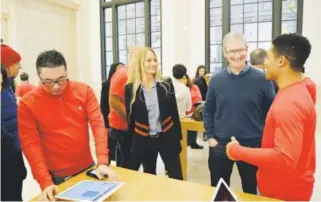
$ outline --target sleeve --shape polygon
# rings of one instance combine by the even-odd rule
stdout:
[[[130,108],[131,108],[132,92],[133,84],[127,84],[125,87],[125,104],[127,117],[128,125],[128,132],[131,136],[133,134],[134,126],[133,121],[130,121],[133,119],[131,118],[133,113]]]
[[[22,150],[26,157],[30,165],[34,179],[38,182],[42,190],[49,186],[54,184],[53,182],[43,154],[43,151],[41,147],[40,136],[38,129],[37,122],[24,102],[25,101],[21,100],[18,106],[18,125],[20,141],[21,146]]]
[[[100,104],[100,108],[104,119],[105,127],[105,128],[109,128],[108,113],[109,115],[109,101],[108,88],[109,84],[107,82],[103,82],[102,85],[101,93]]]
[[[214,80],[216,80],[212,78],[210,81],[208,90],[204,106],[203,113],[203,119],[205,131],[205,133],[209,139],[211,138],[215,138],[214,129],[215,126],[214,121],[214,116],[216,109],[216,100],[214,88]]]
[[[116,72],[112,78],[110,84],[110,89],[109,94],[111,95],[115,95],[123,99],[124,99],[125,93],[124,86],[126,85],[127,79],[127,75],[125,71],[121,70],[118,71],[120,72]]]
[[[286,106],[279,110],[277,115],[274,116],[276,126],[274,134],[274,148],[249,148],[234,144],[230,147],[230,155],[233,159],[237,160],[241,160],[253,165],[260,167],[267,167],[272,165],[279,169],[285,170],[293,168],[298,162],[300,154],[302,150],[303,133],[304,123],[302,116],[298,108],[292,105],[292,107]]]
[[[186,97],[185,95],[186,101],[186,113],[192,110],[192,105],[193,107],[191,93],[189,89],[187,87],[186,89]]]
[[[262,103],[263,115],[263,119],[265,120],[267,114],[275,97],[275,89],[272,82],[270,81],[265,81],[266,83],[265,88],[265,92],[264,99]]]
[[[193,90],[195,95],[193,100],[193,104],[197,103],[198,102],[202,101],[202,97],[199,87],[195,85],[193,85],[194,90],[193,88]]]
[[[19,84],[16,89],[15,93],[17,97],[22,97],[22,94],[21,87]]]
[[[98,101],[92,89],[88,85],[87,96],[86,111],[89,122],[90,125],[94,136],[95,145],[97,158],[97,164],[107,164],[108,166],[108,132],[105,127],[101,111],[100,112]]]
[[[180,139],[182,139],[182,132],[180,120],[179,115],[176,99],[174,86],[172,81],[169,77],[168,82],[170,87],[169,91],[170,95],[170,108],[171,115],[173,119],[174,124],[177,129],[177,133],[179,134]]]

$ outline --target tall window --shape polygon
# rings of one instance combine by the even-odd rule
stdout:
[[[205,14],[209,29],[206,29],[206,55],[207,57],[205,63],[211,73],[218,73],[223,67],[227,65],[226,61],[222,53],[222,38],[229,32],[240,32],[244,34],[248,43],[248,53],[252,52],[255,48],[260,48],[269,49],[272,38],[281,33],[296,32],[300,33],[302,30],[302,22],[303,0],[221,0],[206,0],[206,7]]]
[[[210,3],[210,73],[214,73],[219,72],[222,68],[222,16],[222,0],[211,0]]]
[[[160,64],[161,62],[161,54],[162,50],[161,35],[161,0],[121,0],[123,1],[115,0],[102,0],[101,4],[102,20],[102,49],[104,53],[102,56],[102,61],[103,65],[102,70],[102,79],[106,78],[109,71],[110,65],[114,62],[128,63],[128,54],[130,49],[135,46],[145,46],[153,48],[158,56]]]

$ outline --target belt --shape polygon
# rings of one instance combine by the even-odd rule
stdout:
[[[155,139],[160,137],[160,133],[157,133],[153,135],[149,135],[150,138]]]

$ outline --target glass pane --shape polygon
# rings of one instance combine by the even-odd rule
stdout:
[[[222,0],[210,0],[210,8],[215,7],[222,7]]]
[[[136,33],[144,33],[144,27],[145,29],[144,22],[144,18],[136,18]]]
[[[231,6],[231,24],[234,24],[243,23],[243,5],[239,5],[235,6]]]
[[[222,45],[211,45],[210,50],[210,61],[211,63],[215,63],[222,62]]]
[[[135,38],[135,34],[130,34],[132,35],[127,35],[127,49],[131,49],[134,45],[135,47],[136,42]]]
[[[258,39],[260,41],[270,41],[272,38],[272,22],[265,22],[263,23],[259,23],[259,27],[258,28],[259,32],[259,36]]]
[[[161,60],[161,49],[159,48],[154,48],[153,50],[156,52],[157,58],[160,64]]]
[[[282,20],[295,20],[297,17],[297,0],[283,0],[282,3]]]
[[[111,2],[113,0],[105,0],[105,2]]]
[[[113,63],[113,56],[112,52],[106,52],[106,65],[109,66]]]
[[[244,7],[244,23],[250,23],[257,22],[258,14],[258,4],[245,4]]]
[[[126,50],[124,51],[119,51],[119,61],[126,64],[127,62],[127,51]]]
[[[244,24],[244,34],[248,42],[249,41],[257,41],[257,34],[258,36],[257,30],[258,32],[257,27],[257,23],[254,23],[250,24]]]
[[[152,0],[151,3],[151,15],[160,15],[160,0]]]
[[[257,2],[257,0],[244,0],[244,3],[252,3]]]
[[[151,16],[151,31],[154,32],[159,32],[160,30],[160,16]]]
[[[230,31],[233,32],[243,33],[243,24],[237,24],[235,25],[231,25],[231,27]]]
[[[151,46],[154,47],[161,47],[161,33],[159,32],[154,32],[156,33],[152,33],[151,40]]]
[[[272,2],[266,2],[264,3],[259,3],[259,21],[272,21]]]
[[[268,51],[270,49],[271,45],[271,43],[269,42],[259,42],[258,44],[258,48],[260,48],[264,49]]]
[[[108,78],[109,70],[110,70],[110,66],[106,66],[106,78]]]
[[[107,37],[105,41],[106,45],[105,43],[105,47],[106,51],[112,51],[112,45],[113,47],[112,41],[112,37]]]
[[[220,26],[218,27],[210,27],[210,44],[222,44],[222,27]]]
[[[136,17],[143,17],[144,15],[144,2],[139,2],[141,3],[136,3]]]
[[[108,8],[104,9],[104,12],[105,22],[111,22],[112,20],[112,13],[111,8]]]
[[[105,30],[105,34],[107,37],[112,36],[112,23],[106,23],[105,26],[106,24]]]
[[[248,55],[247,59],[249,62],[250,58],[250,55],[252,52],[253,51],[256,49],[257,49],[257,43],[250,43],[246,44],[248,45]]]
[[[294,21],[282,21],[282,34],[287,33],[296,33],[296,23],[298,22]]]
[[[243,0],[232,0],[230,1],[231,5],[239,4],[243,4]]]
[[[126,34],[126,20],[120,20],[122,21],[118,21],[118,34],[121,35]]]
[[[128,4],[127,6],[126,4],[127,15],[127,19],[134,18],[135,18],[136,8],[135,9],[135,4]]]
[[[135,33],[135,19],[130,19],[128,20],[127,21],[127,32],[125,33],[130,34]]]
[[[220,70],[221,72],[223,68],[222,67],[222,63],[210,63],[210,73],[212,74],[216,74],[220,72]]]
[[[215,9],[210,9],[210,26],[218,26],[222,25],[222,8],[213,8]]]
[[[124,36],[118,36],[119,50],[125,50],[127,48],[126,35],[122,35]]]
[[[139,46],[145,46],[145,34],[141,33],[142,34],[136,34],[136,45]]]
[[[126,6],[118,6],[118,20],[121,20],[126,19]]]

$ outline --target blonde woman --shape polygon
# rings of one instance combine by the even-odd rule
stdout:
[[[133,71],[128,78],[128,83],[125,88],[125,99],[129,125],[128,131],[133,137],[132,142],[131,169],[138,170],[144,160],[144,172],[155,174],[157,157],[158,151],[163,160],[168,171],[168,177],[182,180],[181,162],[179,156],[181,149],[180,141],[181,139],[181,128],[173,85],[171,79],[165,79],[161,77],[158,71],[158,60],[154,51],[149,48],[141,48],[132,62]]]

